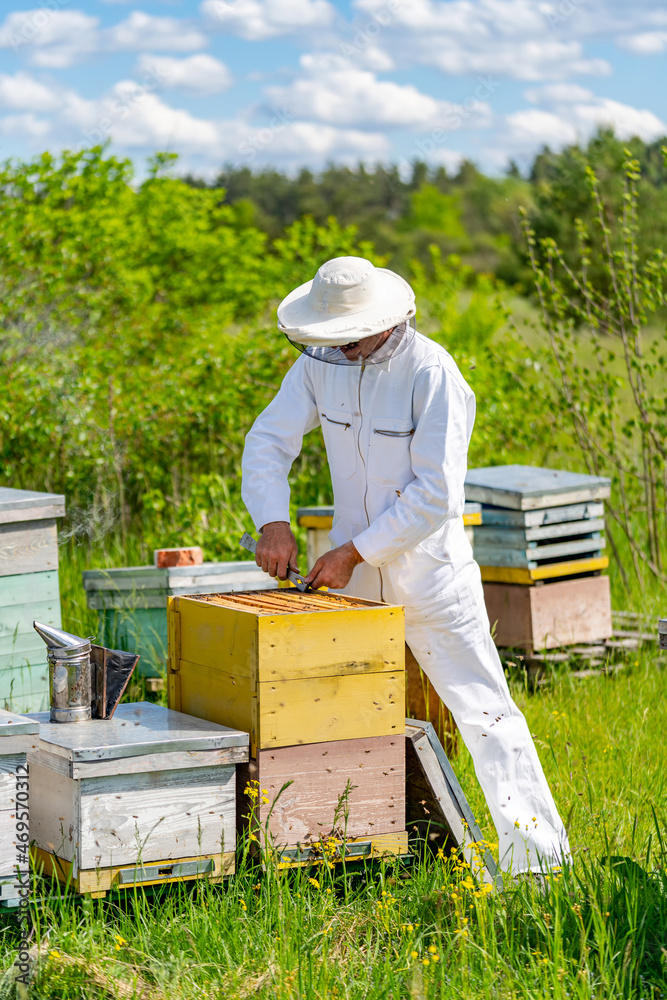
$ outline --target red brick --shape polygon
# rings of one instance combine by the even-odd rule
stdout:
[[[201,547],[197,546],[188,547],[161,549],[154,550],[154,562],[156,567],[163,568],[180,566],[199,565],[203,563],[203,553]]]

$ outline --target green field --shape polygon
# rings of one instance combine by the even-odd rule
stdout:
[[[247,199],[165,175],[158,156],[145,183],[134,184],[131,166],[100,149],[4,165],[0,173],[0,482],[5,486],[65,493],[68,513],[60,527],[63,625],[81,635],[97,632],[96,614],[85,606],[82,569],[148,564],[156,547],[198,544],[208,560],[240,558],[238,539],[251,526],[240,496],[240,462],[245,435],[297,355],[275,328],[276,302],[334,255],[359,254],[388,263],[364,237],[371,232],[416,290],[421,328],[450,350],[479,401],[468,465],[530,464],[606,474],[613,479],[608,528],[613,606],[656,618],[667,614],[665,323],[664,188],[659,148],[642,151],[651,175],[640,186],[639,250],[622,256],[628,174],[619,142],[607,157],[604,136],[587,151],[600,168],[616,262],[630,284],[617,292],[599,241],[582,150],[540,155],[534,182],[471,176],[459,192],[443,174],[405,188],[400,222],[358,211],[361,229],[315,214],[282,228],[276,212],[264,222]],[[52,888],[39,882],[34,899],[34,979],[29,995],[15,988],[12,964],[19,940],[13,917],[0,916],[0,1000],[30,995],[43,1000],[215,998],[219,1000],[346,1000],[646,998],[660,1000],[667,995],[667,760],[663,707],[667,699],[666,657],[646,646],[617,672],[576,681],[564,668],[531,694],[518,667],[512,668],[512,691],[525,712],[574,848],[574,865],[551,879],[544,894],[526,882],[488,893],[456,859],[415,856],[411,868],[383,864],[363,872],[240,873],[222,887],[204,883],[151,896],[140,890],[106,902],[47,897]],[[540,319],[516,209],[526,193],[531,223],[544,236],[558,238],[570,266],[581,250],[573,203],[592,233],[592,272],[604,309],[584,319],[570,287],[550,292],[567,364],[560,368]],[[332,502],[321,434],[309,434],[291,475],[293,507]],[[494,838],[467,752],[462,747],[454,766],[489,841]],[[639,301],[636,349],[620,363],[618,324]],[[128,697],[146,695],[138,681]]]
[[[576,681],[564,673],[531,696],[517,680],[513,693],[526,714],[557,802],[568,826],[574,854],[574,866],[553,878],[544,895],[526,883],[486,894],[465,868],[450,859],[418,858],[409,870],[383,864],[357,874],[315,869],[298,874],[239,874],[222,887],[175,888],[156,898],[132,890],[120,901],[51,900],[35,906],[34,951],[40,955],[30,996],[79,1000],[107,997],[238,1000],[251,996],[263,1000],[411,1000],[415,998],[621,998],[663,998],[667,993],[667,744],[664,738],[664,705],[667,694],[666,657],[646,651],[631,658],[617,674]],[[467,754],[461,752],[455,767],[489,841],[493,836]],[[11,964],[17,941],[12,917],[2,919],[2,997],[13,997]]]

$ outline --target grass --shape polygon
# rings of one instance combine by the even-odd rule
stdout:
[[[526,715],[550,783],[569,830],[574,853],[574,867],[552,880],[543,896],[531,883],[485,894],[456,860],[418,857],[410,870],[384,863],[355,874],[325,869],[262,876],[248,869],[221,885],[180,886],[153,896],[138,889],[111,901],[52,898],[36,907],[34,945],[42,951],[30,994],[44,1000],[115,997],[287,1000],[373,1000],[423,998],[557,998],[662,997],[667,995],[667,758],[663,707],[667,698],[665,658],[646,648],[617,673],[576,682],[563,671],[532,695],[518,676],[512,679],[513,693]],[[494,836],[467,752],[462,749],[454,765],[487,837]],[[12,917],[3,917],[0,941],[4,978],[0,979],[0,998],[15,995],[11,967],[18,939]]]
[[[574,857],[573,867],[551,881],[544,894],[525,882],[486,895],[456,859],[417,855],[410,869],[383,862],[356,873],[313,869],[282,874],[242,870],[223,887],[202,883],[157,891],[133,890],[105,901],[51,896],[35,905],[33,949],[37,956],[31,995],[41,999],[94,1000],[106,997],[182,1000],[196,998],[278,1000],[403,1000],[441,998],[636,998],[667,998],[667,742],[664,738],[664,705],[667,700],[667,657],[646,646],[615,673],[575,681],[564,667],[553,673],[546,685],[531,693],[519,668],[510,675],[513,696],[525,713],[550,784],[569,831]],[[97,631],[96,613],[87,610],[80,576],[82,568],[146,562],[149,554],[108,538],[104,546],[64,546],[61,555],[64,627],[86,634]],[[13,917],[0,916],[0,1000],[16,997],[12,966],[19,938]],[[453,764],[486,838],[495,836],[468,752],[463,746]],[[635,588],[624,605],[654,615],[667,612],[664,598]],[[129,693],[133,701],[146,696],[140,682]]]

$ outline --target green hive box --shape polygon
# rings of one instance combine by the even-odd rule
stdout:
[[[139,654],[138,672],[145,677],[166,676],[167,648],[167,598],[173,596],[278,588],[277,581],[270,578],[251,561],[240,561],[165,568],[146,566],[83,571],[83,581],[89,608],[97,610],[99,617],[97,643]]]
[[[48,707],[49,701],[46,647],[31,625],[35,619],[60,628],[62,624],[59,593],[57,519],[65,515],[65,498],[60,495],[2,487],[0,491],[0,707],[15,712],[40,711]]]

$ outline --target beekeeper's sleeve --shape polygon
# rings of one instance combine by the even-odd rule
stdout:
[[[300,453],[304,434],[320,424],[320,420],[308,371],[307,359],[300,356],[286,375],[280,389],[272,401],[255,421],[246,438],[242,462],[242,498],[257,530],[274,521],[290,521],[288,475],[294,460]]]
[[[438,530],[449,519],[462,516],[465,499],[464,494],[468,445],[474,419],[475,405],[473,392],[465,390],[457,378],[441,364],[425,368],[416,378],[413,391],[413,419],[415,427],[410,448],[413,479],[394,503],[352,540],[359,553],[371,566],[379,567],[417,545]]]

